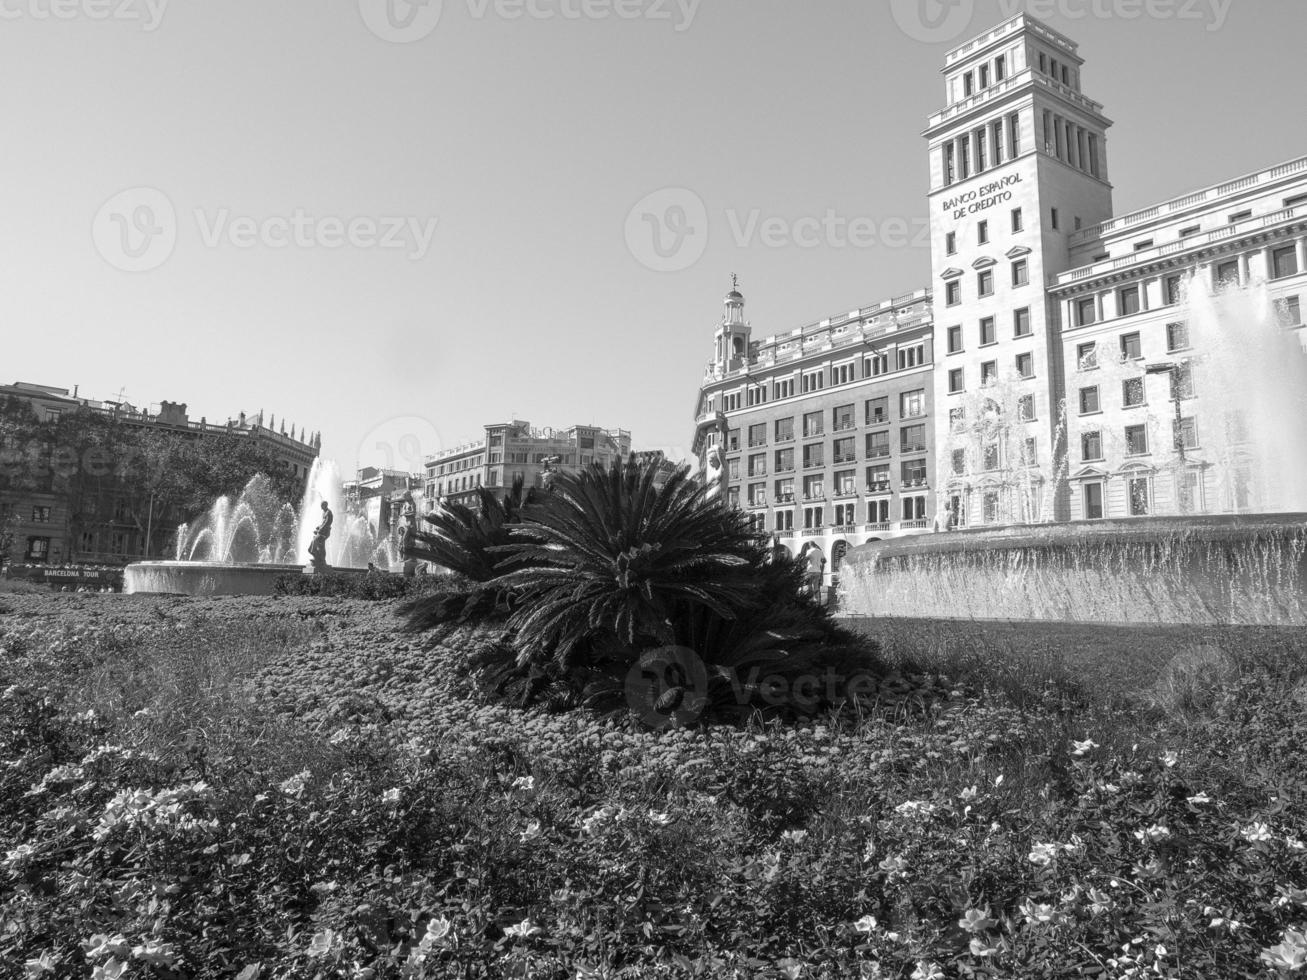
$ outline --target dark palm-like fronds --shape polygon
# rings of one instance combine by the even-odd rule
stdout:
[[[683,466],[659,485],[659,469],[630,460],[607,469],[595,464],[579,472],[557,476],[550,496],[523,509],[524,525],[512,533],[512,544],[502,547],[505,572],[490,583],[521,598],[508,626],[516,632],[522,663],[551,658],[561,666],[570,667],[596,637],[608,633],[630,647],[674,640],[673,614],[677,609],[702,607],[723,618],[732,619],[759,589],[751,558],[758,551],[755,536],[741,515],[705,498],[703,489]]]
[[[488,584],[499,574],[503,556],[494,549],[510,542],[512,530],[521,521],[523,510],[537,495],[535,490],[524,490],[524,478],[519,474],[502,499],[486,488],[477,488],[477,508],[455,503],[447,503],[425,518],[428,529],[415,533],[406,544],[403,557],[431,562],[475,583],[469,591],[421,597],[401,608],[400,613],[407,617],[409,629],[424,629],[456,617],[466,618],[472,615],[493,611],[505,598],[500,589]]]

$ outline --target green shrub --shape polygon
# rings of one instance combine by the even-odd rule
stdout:
[[[6,976],[111,976],[125,964],[128,977],[337,977],[751,978],[1152,976],[1186,978],[1273,976],[1307,956],[1307,781],[1296,758],[1307,736],[1301,645],[1287,634],[1218,642],[1234,676],[1219,692],[1173,713],[1115,708],[1133,687],[1078,700],[1009,684],[1016,649],[977,641],[966,690],[904,677],[882,677],[880,706],[864,716],[639,732],[579,711],[555,715],[485,703],[457,683],[473,646],[493,635],[447,627],[426,650],[369,603],[268,600],[173,600],[145,607],[130,624],[94,611],[0,622],[0,963]],[[1008,662],[991,678],[985,657]]]
[[[375,571],[363,573],[350,573],[330,572],[310,575],[296,574],[278,577],[274,584],[274,594],[281,596],[315,596],[376,601],[407,598],[429,594],[453,594],[461,592],[466,586],[463,581],[452,576],[430,575],[408,577],[386,572]]]

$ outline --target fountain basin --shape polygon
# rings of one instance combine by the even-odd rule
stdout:
[[[1070,622],[1307,625],[1307,513],[1157,517],[966,530],[871,543],[850,550],[840,571],[841,608],[852,615],[976,619],[1054,620]]]
[[[151,561],[129,564],[124,571],[124,592],[129,594],[140,593],[156,593],[201,596],[236,595],[273,595],[277,578],[308,573],[302,565],[258,563],[235,563],[192,561]],[[333,569],[334,574],[367,574],[363,569]]]

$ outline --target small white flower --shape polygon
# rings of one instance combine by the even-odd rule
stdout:
[[[542,829],[540,821],[536,820],[531,820],[520,834],[520,841],[524,843],[542,836]]]
[[[944,980],[945,976],[939,964],[932,961],[918,961],[915,969],[911,976],[911,980]]]
[[[807,831],[803,830],[784,831],[781,835],[781,841],[789,843],[800,843],[807,837]]]
[[[302,793],[311,777],[311,773],[306,769],[282,782],[279,786],[280,790],[288,795],[296,796]]]
[[[855,922],[854,926],[857,931],[861,933],[870,934],[876,929],[878,924],[876,918],[870,915],[866,915]]]
[[[1104,914],[1113,908],[1114,903],[1110,895],[1096,888],[1091,888],[1088,893],[1090,901],[1090,906],[1091,914],[1096,916]]]
[[[935,808],[934,804],[922,801],[906,801],[895,807],[895,812],[901,815],[916,816],[929,816],[934,812]]]
[[[1168,828],[1163,825],[1155,824],[1145,829],[1139,830],[1134,832],[1134,836],[1141,841],[1156,841],[1164,839],[1170,836],[1170,832]]]
[[[1178,760],[1178,756],[1176,752],[1172,751],[1166,751],[1158,758],[1166,768],[1173,768],[1176,764]]]
[[[4,860],[4,864],[16,869],[27,863],[36,852],[35,848],[27,844],[20,844],[15,848],[6,852]]]
[[[1036,903],[1030,898],[1019,907],[1027,923],[1049,923],[1060,916],[1051,904],[1041,903]]]
[[[400,802],[401,796],[401,790],[398,788],[392,788],[382,793],[382,802],[388,805],[396,805]]]
[[[424,936],[419,943],[419,947],[423,952],[427,952],[434,947],[444,945],[451,939],[453,930],[451,922],[442,916],[433,918],[428,922]]]
[[[505,935],[518,938],[528,938],[540,934],[543,930],[532,922],[527,918],[516,924],[505,929]]]
[[[1213,801],[1204,790],[1192,796],[1187,798],[1186,802],[1192,805],[1199,805],[1211,803]]]
[[[311,939],[307,952],[308,956],[316,958],[327,955],[338,942],[340,934],[328,928],[315,933]]]
[[[81,943],[87,959],[93,960],[108,956],[112,956],[125,959],[130,955],[130,946],[123,934],[116,934],[112,936],[105,934],[95,934],[89,939]]]
[[[1241,830],[1241,836],[1249,842],[1265,842],[1274,838],[1268,827],[1265,823],[1255,822]]]
[[[1058,847],[1055,843],[1037,843],[1033,845],[1028,857],[1029,861],[1040,866],[1048,866],[1055,858]]]
[[[649,821],[657,826],[664,827],[669,825],[675,820],[672,816],[665,812],[658,812],[650,810],[648,814]]]
[[[968,909],[958,921],[959,927],[968,933],[977,933],[985,931],[997,924],[990,916],[988,907],[984,910]]]
[[[963,801],[970,801],[976,799],[979,794],[978,786],[974,784],[971,786],[962,790],[959,794],[959,798]]]
[[[32,980],[55,972],[60,960],[50,951],[46,951],[37,958],[26,960],[24,966],[27,977]]]
[[[970,940],[969,947],[971,954],[978,957],[987,957],[999,952],[999,947],[988,945],[982,938],[975,937]]]
[[[1083,741],[1072,740],[1073,750],[1072,755],[1078,757],[1082,757],[1094,749],[1100,746],[1090,738]]]
[[[153,966],[161,966],[170,970],[179,957],[171,945],[150,940],[143,944],[136,946],[132,949],[132,957]]]
[[[530,791],[534,790],[534,776],[521,776],[514,779],[511,785],[512,790]]]

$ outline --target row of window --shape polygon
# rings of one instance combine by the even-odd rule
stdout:
[[[1170,397],[1172,401],[1195,398],[1195,389],[1192,368],[1188,361],[1177,365],[1169,374],[1171,388]],[[1146,390],[1143,377],[1125,379],[1122,383],[1121,407],[1126,409],[1140,407],[1146,405]],[[1096,414],[1102,411],[1100,385],[1079,388],[1079,414],[1083,416]]]
[[[826,521],[827,509],[823,506],[802,507],[802,529],[807,530],[816,530],[828,527],[841,528],[851,528],[860,523],[858,516],[860,504],[852,503],[835,504],[830,512],[831,521]],[[774,528],[768,528],[768,514],[762,511],[749,516],[755,530],[762,533],[771,530],[782,532],[795,530],[795,510],[787,509],[774,512]],[[900,507],[901,521],[923,525],[926,520],[926,496],[906,496],[901,499]],[[888,525],[893,519],[889,499],[867,501],[864,522],[871,525]]]
[[[1166,353],[1177,353],[1190,349],[1190,336],[1188,323],[1181,321],[1166,324]],[[1138,330],[1120,334],[1118,339],[1120,361],[1137,361],[1143,359],[1141,334]],[[1077,347],[1077,360],[1078,370],[1082,372],[1094,370],[1098,367],[1100,353],[1099,349],[1100,341],[1081,343]],[[1189,376],[1189,368],[1187,363],[1177,366],[1177,373]],[[1187,384],[1193,384],[1190,376]]]
[[[888,463],[865,467],[865,483],[861,489],[857,484],[857,470],[852,468],[835,472],[829,485],[834,497],[856,496],[861,492],[872,494],[889,494],[891,487],[891,467]],[[922,458],[902,462],[899,467],[900,487],[905,490],[926,487],[928,482],[927,462]],[[804,477],[801,485],[803,499],[808,501],[826,499],[828,487],[824,473]],[[770,503],[779,506],[795,503],[796,497],[796,483],[793,477],[775,480],[771,488],[774,495]],[[767,493],[768,487],[765,482],[753,482],[747,488],[749,506],[759,507],[768,505]],[[730,488],[730,494],[739,494],[737,486]]]
[[[1012,318],[1012,335],[1015,340],[1032,336],[1030,308],[1024,307],[1013,311]],[[984,347],[998,343],[997,319],[994,315],[979,319],[978,336],[979,346]],[[949,355],[963,352],[964,346],[963,325],[954,325],[946,328],[946,348]]]
[[[962,92],[963,98],[970,97],[978,91],[990,87],[992,78],[994,84],[1004,81],[1008,75],[1006,55],[998,55],[990,62],[979,65],[976,69],[966,72],[962,77]]]
[[[466,457],[446,464],[437,464],[429,469],[429,476],[442,476],[481,467],[485,462],[484,454],[473,457]],[[492,437],[492,444],[495,444],[495,437]]]
[[[1010,265],[1011,284],[1014,289],[1030,285],[1029,266],[1027,258],[1020,258],[1012,261]],[[977,271],[976,284],[978,298],[987,298],[995,295],[995,276],[992,267]],[[958,306],[962,304],[963,296],[962,278],[960,276],[945,282],[945,307]]]
[[[1154,487],[1153,478],[1147,475],[1126,477],[1126,514],[1132,517],[1148,516],[1152,511],[1153,491]],[[1177,503],[1181,512],[1185,513],[1201,509],[1201,482],[1197,473],[1187,472],[1179,475],[1176,484]],[[1105,487],[1102,481],[1090,481],[1083,485],[1081,492],[1084,520],[1098,520],[1107,517],[1104,498]],[[1239,503],[1240,508],[1248,506],[1245,498]],[[1242,494],[1246,499],[1246,488]]]
[[[1014,362],[1017,378],[1024,380],[1032,379],[1035,375],[1033,353],[1023,352],[1015,356]],[[980,364],[980,383],[982,388],[999,382],[998,360],[990,360]],[[964,367],[949,369],[947,376],[948,392],[952,395],[966,391]]]
[[[1005,468],[1022,468],[1037,466],[1037,441],[1035,437],[1026,437],[1015,447],[1004,451],[998,442],[989,442],[982,447],[977,461],[980,471],[988,472],[997,471]],[[950,462],[952,475],[963,476],[972,471],[970,453],[965,449],[952,450]]]
[[[1020,118],[1019,113],[1012,113],[1004,119],[999,119],[959,136],[945,144],[943,148],[943,171],[945,184],[949,185],[995,168],[1016,157],[1022,152]]]
[[[769,460],[768,453],[756,453],[747,457],[746,472],[749,477],[766,476],[768,464],[772,464],[774,473],[786,473],[795,471],[796,452],[794,448],[776,449]],[[899,455],[925,453],[928,449],[925,424],[900,426]],[[865,434],[865,458],[872,459],[888,457],[891,453],[890,432],[887,430]],[[831,460],[836,465],[857,460],[856,438],[851,436],[834,440]],[[802,447],[803,469],[808,470],[826,467],[826,443],[814,443]],[[727,460],[728,475],[729,479],[738,479],[740,470],[740,457]]]
[[[1299,264],[1292,245],[1272,252],[1271,278],[1283,278],[1297,273]],[[1226,226],[1238,224],[1253,217],[1253,209],[1244,209],[1237,212],[1229,213],[1226,218]],[[1202,233],[1203,229],[1201,223],[1179,228],[1177,240],[1181,241]],[[1283,209],[1287,210],[1307,204],[1307,194],[1300,194],[1283,199]],[[1156,243],[1154,237],[1134,242],[1132,248],[1137,253],[1154,247]],[[1094,262],[1106,260],[1111,257],[1109,252],[1094,256]]]
[[[900,393],[898,403],[900,420],[924,417],[927,413],[927,391],[923,388]],[[866,425],[883,425],[889,422],[889,402],[888,395],[864,401],[864,419]],[[831,432],[841,432],[856,428],[856,405],[851,403],[831,409]],[[823,435],[825,431],[825,411],[815,411],[802,415],[802,436],[808,438]],[[795,416],[774,420],[770,425],[775,443],[788,442],[795,440]],[[747,444],[750,449],[768,445],[769,422],[751,424],[747,430]],[[728,430],[726,452],[732,452],[740,450],[740,429]]]
[[[1044,110],[1042,115],[1045,152],[1075,168],[1096,177],[1100,177],[1100,139],[1098,135],[1049,110]]]
[[[721,410],[728,413],[737,411],[744,407],[755,407],[769,402],[793,398],[799,393],[809,394],[821,391],[828,387],[836,387],[853,383],[859,379],[856,359],[844,363],[805,372],[797,379],[793,377],[750,385],[743,391],[722,394]],[[927,364],[925,343],[921,342],[895,348],[893,363],[889,352],[874,353],[863,358],[861,380],[890,374],[892,362],[900,372]],[[707,400],[704,408],[707,413],[715,413],[718,403],[714,395]]]
[[[1172,421],[1173,436],[1172,443],[1177,449],[1182,446],[1186,451],[1199,448],[1196,420],[1192,417],[1183,417]],[[1148,455],[1150,451],[1147,424],[1136,424],[1124,427],[1125,452],[1126,456],[1139,456]],[[1105,460],[1103,432],[1098,430],[1081,433],[1081,459],[1085,462],[1100,462]]]
[[[977,245],[982,246],[990,243],[990,230],[988,218],[978,221],[976,228],[977,234]],[[1011,231],[1015,234],[1024,231],[1024,225],[1023,210],[1020,206],[1011,211],[1010,216]],[[951,256],[956,254],[958,249],[957,232],[953,231],[945,234],[945,250],[947,255]]]
[[[1131,316],[1144,310],[1144,295],[1139,283],[1114,290],[1115,315],[1119,317]],[[1086,326],[1107,318],[1103,305],[1104,295],[1096,294],[1077,299],[1074,306],[1076,326]],[[1296,275],[1299,270],[1296,246],[1290,245],[1272,252],[1273,278],[1280,279]],[[1213,285],[1218,288],[1229,285],[1240,285],[1242,280],[1239,260],[1235,258],[1213,264],[1212,270]],[[1163,303],[1167,306],[1177,305],[1181,300],[1182,276],[1174,275],[1163,279]],[[1277,302],[1277,312],[1283,321],[1290,323],[1300,322],[1299,297],[1293,296]],[[1291,314],[1294,318],[1286,321]]]

